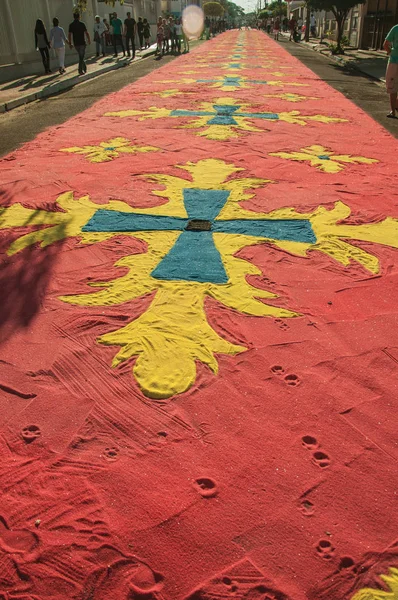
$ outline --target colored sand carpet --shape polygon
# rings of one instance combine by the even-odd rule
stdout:
[[[62,125],[50,129],[0,161],[1,202],[0,429],[0,598],[6,600],[230,600],[398,600],[397,466],[398,268],[397,140],[262,32],[231,30],[99,102]]]

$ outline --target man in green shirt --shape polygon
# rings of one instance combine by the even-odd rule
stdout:
[[[117,46],[120,45],[123,51],[123,56],[125,56],[125,50],[123,42],[122,34],[123,24],[121,20],[117,17],[117,13],[115,12],[112,19],[111,24],[113,28],[114,50],[114,57],[117,57]]]
[[[398,111],[398,99],[397,101],[398,93],[398,23],[390,31],[387,35],[384,43],[384,47],[389,57],[386,73],[386,87],[390,97],[391,112],[386,117],[393,118],[397,118],[396,112]]]

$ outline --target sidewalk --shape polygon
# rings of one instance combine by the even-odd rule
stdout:
[[[88,68],[87,74],[83,75],[78,75],[78,63],[68,66],[65,74],[60,76],[53,63],[54,71],[51,75],[31,75],[12,81],[0,85],[0,113],[4,113],[24,104],[34,101],[38,99],[47,97],[103,74],[116,69],[127,66],[148,56],[155,53],[156,48],[156,44],[153,44],[150,48],[136,52],[136,59],[120,56],[116,59],[109,55],[103,58],[96,58],[96,56],[90,56],[86,61]]]
[[[345,55],[333,55],[329,48],[329,43],[325,40],[321,43],[320,38],[310,38],[310,42],[301,41],[300,44],[308,47],[326,56],[341,65],[360,71],[365,74],[384,83],[385,81],[385,74],[387,63],[387,57],[385,51],[365,50],[350,48],[345,48]],[[282,33],[284,38],[288,38],[289,34]]]

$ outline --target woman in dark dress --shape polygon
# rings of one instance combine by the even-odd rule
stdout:
[[[35,37],[35,47],[40,51],[45,71],[46,74],[51,73],[50,66],[50,60],[49,49],[50,45],[44,24],[42,20],[38,19],[36,22],[35,31],[34,29]]]

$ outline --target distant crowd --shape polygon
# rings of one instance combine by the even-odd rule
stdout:
[[[296,42],[300,41],[302,33],[305,33],[305,26],[301,18],[297,19],[293,16],[289,20],[286,16],[282,18],[278,17],[265,19],[259,23],[259,28],[265,30],[268,34],[273,33],[276,40],[277,40],[280,32],[282,31],[286,33],[289,32],[289,41],[293,40]],[[313,12],[310,16],[310,35],[315,38],[316,35],[316,20]]]
[[[53,17],[53,25],[48,35],[43,20],[38,19],[34,30],[35,38],[35,46],[41,55],[45,73],[51,73],[49,48],[53,48],[57,55],[59,74],[66,73],[65,64],[65,53],[66,43],[71,48],[75,48],[79,58],[79,74],[84,74],[87,70],[85,59],[86,47],[91,44],[91,37],[85,24],[80,19],[80,14],[76,12],[73,16],[73,21],[69,24],[67,37],[64,29],[60,26],[58,18]],[[134,58],[136,50],[136,36],[138,37],[139,49],[145,49],[150,46],[151,38],[151,30],[147,19],[139,17],[137,22],[131,16],[131,12],[127,12],[127,17],[123,22],[114,11],[111,15],[110,24],[105,17],[101,20],[100,16],[96,16],[92,34],[96,47],[96,56],[106,56],[107,47],[113,47],[115,59],[118,55],[118,49],[121,48],[123,55]]]

